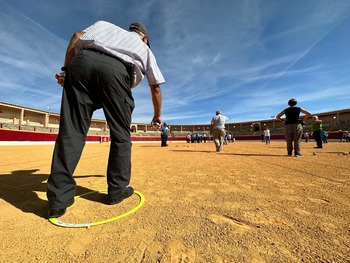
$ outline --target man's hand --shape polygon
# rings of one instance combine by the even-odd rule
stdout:
[[[156,117],[154,116],[151,123],[152,126],[156,125],[161,126],[162,125],[162,121],[161,117]]]
[[[63,87],[64,85],[65,76],[65,72],[59,72],[61,73],[57,73],[55,76],[56,80],[57,78],[57,83],[61,86]]]
[[[75,32],[71,38],[71,39],[67,47],[66,52],[65,58],[64,67],[68,67],[68,66],[73,58],[74,58],[75,54],[74,46],[77,40],[78,40],[86,33],[84,32]],[[65,76],[65,72],[63,71],[61,72],[56,74],[55,77],[57,79],[57,83],[63,87],[64,85]]]

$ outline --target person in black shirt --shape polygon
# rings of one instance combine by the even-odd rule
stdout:
[[[300,144],[301,136],[303,132],[303,123],[311,116],[310,112],[306,110],[296,106],[298,101],[294,98],[291,98],[288,102],[289,107],[280,112],[275,118],[281,121],[284,121],[285,125],[285,135],[287,146],[287,150],[288,156],[292,156],[293,150],[293,141],[294,143],[294,156],[298,157],[302,156],[300,152]],[[299,119],[300,113],[304,113],[305,115],[302,120]],[[283,120],[280,118],[285,114],[285,119]]]

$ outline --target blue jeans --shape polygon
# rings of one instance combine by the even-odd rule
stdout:
[[[161,134],[161,144],[162,148],[163,146],[167,146],[168,135],[166,134]]]

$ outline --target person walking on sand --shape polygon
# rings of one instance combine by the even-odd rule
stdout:
[[[162,123],[161,112],[162,100],[160,84],[165,82],[154,55],[150,48],[147,29],[142,23],[136,22],[130,25],[129,30],[125,30],[113,24],[103,21],[99,21],[82,31],[73,34],[66,51],[64,66],[61,73],[56,74],[57,81],[63,88],[60,116],[59,131],[54,149],[50,174],[47,183],[47,196],[49,203],[48,218],[56,218],[62,216],[68,207],[73,204],[77,186],[73,176],[74,171],[82,154],[91,120],[94,111],[102,108],[109,126],[111,139],[107,170],[107,181],[108,185],[106,203],[112,205],[119,203],[133,194],[134,189],[129,186],[131,174],[131,148],[130,131],[131,117],[134,107],[134,100],[131,89],[139,84],[146,75],[150,88],[154,112],[151,123]]]
[[[227,117],[222,115],[220,110],[217,110],[216,112],[216,116],[212,117],[210,129],[212,134],[213,134],[213,138],[216,148],[216,152],[220,152],[223,150],[223,146],[225,134],[225,124],[228,119]]]
[[[303,127],[302,125],[303,121],[305,122],[311,116],[310,112],[302,108],[295,106],[297,105],[297,101],[294,97],[288,101],[289,107],[281,111],[275,118],[281,121],[284,121],[285,127],[285,135],[287,147],[287,152],[288,156],[292,156],[294,148],[294,157],[298,157],[302,156],[300,149],[300,142],[303,131]],[[304,113],[305,115],[302,120],[299,119],[300,113]],[[280,119],[285,114],[285,120]]]

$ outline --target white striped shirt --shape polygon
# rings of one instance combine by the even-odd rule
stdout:
[[[139,35],[135,32],[127,31],[111,23],[103,21],[99,21],[84,30],[85,34],[75,43],[75,52],[77,53],[81,50],[87,47],[95,49],[119,58],[127,62],[135,64],[134,71],[135,79],[133,87],[137,86],[142,80],[145,74],[146,75],[149,85],[154,85],[161,84],[165,82],[164,78],[158,66],[154,55],[147,45],[142,41]]]
[[[225,128],[225,124],[228,119],[227,117],[220,114],[218,115],[217,115],[212,118],[211,125],[213,125],[213,128],[216,129],[223,129]]]

